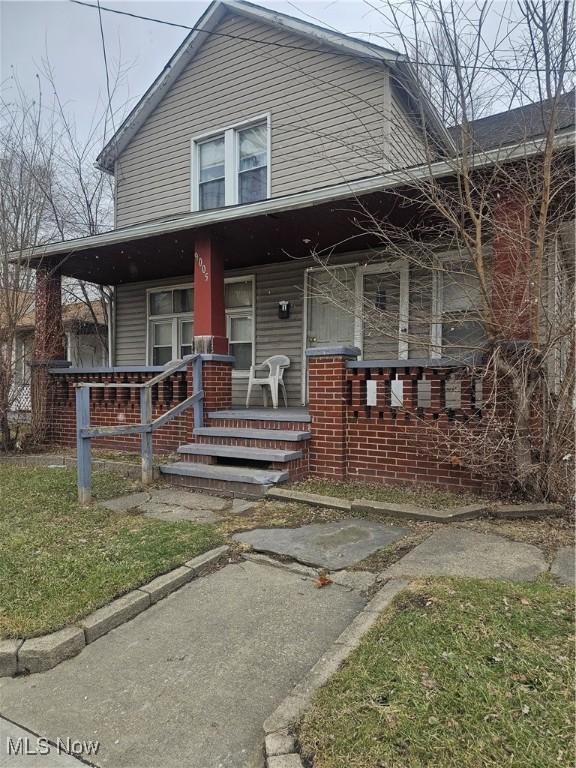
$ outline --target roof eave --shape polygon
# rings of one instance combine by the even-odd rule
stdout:
[[[431,163],[393,171],[375,176],[278,198],[271,198],[255,203],[192,213],[178,218],[144,223],[118,230],[113,230],[97,235],[47,245],[30,249],[24,254],[13,254],[14,259],[25,257],[31,260],[40,260],[45,257],[62,255],[99,246],[113,245],[163,234],[213,225],[222,222],[281,212],[363,195],[403,186],[427,177],[441,177],[453,174],[459,158],[455,157]],[[545,138],[539,137],[524,142],[475,153],[471,166],[475,168],[485,167],[497,162],[508,162],[535,155],[542,151]],[[574,146],[576,138],[574,127],[556,134],[557,149]]]

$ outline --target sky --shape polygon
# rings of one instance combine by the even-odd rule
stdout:
[[[95,9],[75,4],[69,0],[0,0],[0,85],[5,101],[16,95],[16,81],[29,99],[38,97],[37,73],[42,72],[49,61],[60,100],[67,115],[71,116],[81,139],[87,137],[95,115],[103,115],[107,101],[106,78],[98,13]],[[110,73],[122,72],[113,100],[116,113],[113,127],[118,127],[124,117],[151,84],[187,34],[186,30],[102,11],[104,38]],[[396,44],[386,19],[377,9],[378,0],[253,0],[261,5],[355,36],[393,48]],[[187,25],[194,25],[209,5],[208,0],[101,0],[102,6]],[[499,17],[509,15],[513,0],[495,0],[485,31],[488,40],[500,30]],[[506,94],[495,84],[483,96],[484,114],[507,109]],[[45,83],[42,93],[42,104],[49,103],[51,95]],[[507,47],[514,49],[517,43],[512,37],[506,40]],[[473,8],[471,0],[460,0]]]
[[[50,62],[58,92],[68,114],[73,116],[80,135],[87,133],[94,114],[100,114],[106,99],[106,85],[101,36],[97,11],[62,0],[0,0],[0,79],[5,97],[14,89],[13,78],[14,74],[24,92],[34,99],[38,90],[36,74],[44,70],[46,60]],[[119,112],[116,123],[147,89],[186,35],[186,30],[102,12],[103,27],[110,72],[116,72],[121,66],[123,77],[115,95],[114,103]],[[343,32],[367,38],[386,32],[385,23],[380,14],[361,0],[302,0],[274,2],[258,0],[260,4],[300,18],[329,26]],[[134,0],[126,2],[102,0],[101,5],[192,26],[210,4],[196,0]],[[386,44],[381,38],[372,37],[373,41]]]

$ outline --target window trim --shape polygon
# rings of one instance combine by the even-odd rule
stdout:
[[[194,281],[187,283],[180,283],[172,285],[156,286],[146,289],[146,365],[150,365],[153,358],[152,351],[152,345],[153,337],[151,333],[152,322],[172,321],[173,326],[172,333],[172,350],[176,349],[179,353],[178,337],[179,323],[182,319],[194,321],[194,311],[190,312],[155,315],[150,315],[150,294],[154,293],[184,289],[194,289]],[[252,365],[255,365],[256,353],[256,282],[254,273],[246,275],[224,278],[224,285],[243,282],[251,282],[251,299],[252,317],[251,332],[252,354]],[[247,308],[240,308],[226,309],[226,330],[228,334],[229,316],[245,314]],[[250,371],[236,371],[232,369],[232,377],[240,379],[248,378]]]
[[[267,112],[230,125],[197,135],[191,138],[191,148],[190,152],[191,164],[191,211],[196,212],[200,211],[199,180],[199,146],[203,143],[224,136],[224,161],[225,207],[240,204],[238,200],[239,186],[238,182],[239,168],[239,147],[238,134],[242,130],[259,125],[266,125],[267,137],[267,174],[266,199],[271,198],[271,113]],[[241,205],[250,205],[254,203],[244,203]]]
[[[232,277],[224,279],[224,285],[241,282],[251,282],[252,319],[251,326],[251,333],[252,355],[251,365],[255,365],[256,357],[256,282],[254,273],[249,275]],[[229,334],[229,318],[236,316],[241,316],[246,312],[246,308],[238,307],[239,308],[225,309],[226,319],[226,333]],[[247,379],[249,376],[249,370],[236,370],[232,367],[232,379]]]

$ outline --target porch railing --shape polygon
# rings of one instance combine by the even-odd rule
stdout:
[[[78,496],[80,503],[85,504],[91,502],[91,439],[97,438],[140,434],[141,440],[142,483],[147,486],[153,482],[153,436],[154,432],[191,407],[194,409],[194,427],[202,427],[204,392],[202,388],[202,359],[200,354],[188,356],[167,366],[162,372],[145,382],[121,382],[83,381],[75,383],[76,397],[77,473]],[[114,426],[90,426],[90,389],[139,389],[140,399],[140,423]],[[192,364],[193,386],[193,394],[180,402],[154,419],[152,408],[152,388],[174,374],[187,368]]]

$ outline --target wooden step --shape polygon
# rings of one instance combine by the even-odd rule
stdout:
[[[179,454],[202,456],[211,456],[223,458],[243,459],[252,461],[269,462],[288,462],[302,458],[303,454],[302,450],[289,450],[227,445],[223,445],[203,443],[193,443],[182,445],[177,449]]]
[[[310,439],[311,433],[307,431],[248,428],[220,427],[202,427],[194,429],[194,435],[201,437],[258,440],[273,440],[293,442],[305,441]]]

